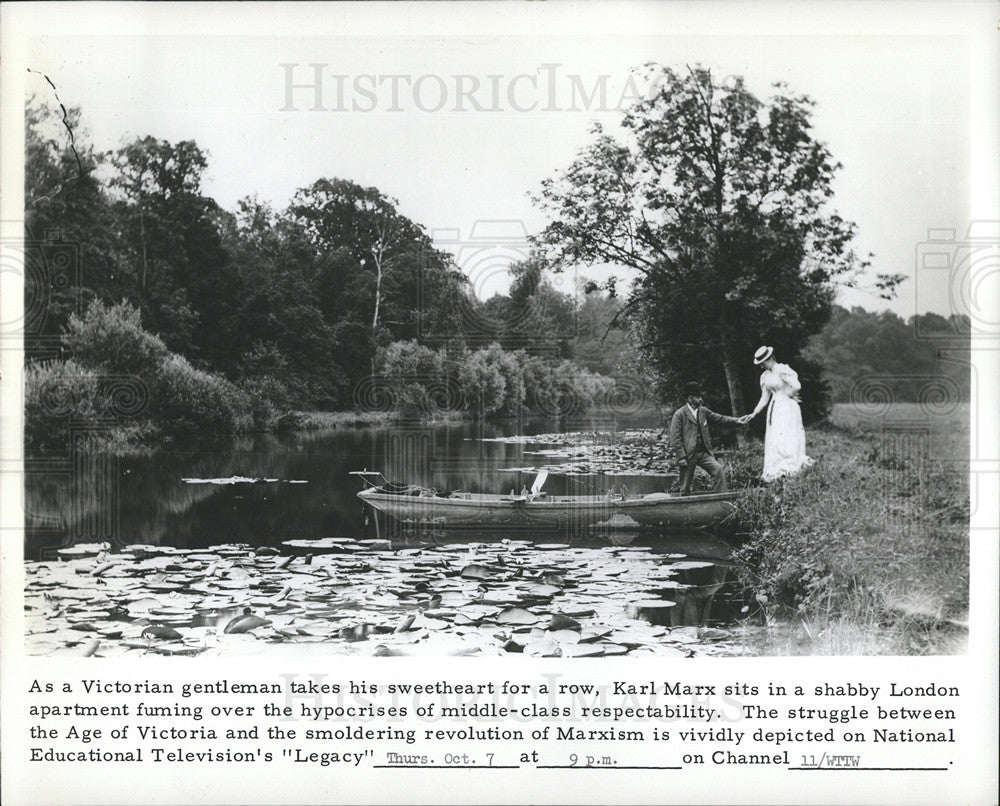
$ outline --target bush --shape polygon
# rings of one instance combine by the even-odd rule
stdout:
[[[605,399],[614,389],[614,380],[590,371],[583,367],[571,361],[562,361],[556,369],[556,374],[568,387],[579,411],[585,411]]]
[[[172,355],[160,367],[155,388],[154,413],[164,432],[171,435],[191,435],[195,434],[226,435],[242,430],[247,430],[252,421],[249,396],[225,379],[196,369],[182,356]]]
[[[504,391],[496,409],[496,414],[504,416],[515,416],[523,411],[526,393],[523,368],[523,362],[526,354],[522,351],[514,352],[508,352],[502,349],[499,343],[492,343],[485,350],[481,350],[485,361],[496,369],[504,381]]]
[[[466,352],[459,357],[457,376],[459,384],[466,407],[475,417],[487,417],[499,412],[504,403],[507,392],[506,380],[496,360],[492,360],[485,349],[474,352]]]
[[[92,423],[97,419],[101,406],[98,378],[96,374],[72,361],[51,361],[27,366],[25,372],[25,440],[27,444],[42,449],[64,445],[69,437],[71,423],[82,424]]]
[[[523,381],[525,388],[525,404],[529,411],[541,413],[556,413],[549,410],[557,396],[553,365],[539,356],[526,355],[522,363]]]
[[[107,308],[100,300],[93,300],[82,319],[75,315],[71,316],[62,340],[79,364],[101,373],[150,379],[170,354],[160,338],[143,330],[139,311],[126,301]]]
[[[443,354],[421,345],[414,340],[394,342],[387,347],[381,357],[380,363],[397,409],[401,413],[408,416],[419,416],[431,414],[440,409],[458,408],[460,404],[457,394],[449,394],[449,386]]]
[[[245,396],[253,431],[286,431],[300,427],[304,421],[304,416],[293,410],[289,393],[284,384],[276,378],[270,375],[248,379],[239,386]]]

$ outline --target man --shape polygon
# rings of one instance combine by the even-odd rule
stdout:
[[[669,430],[669,443],[678,460],[681,479],[681,495],[689,495],[696,467],[700,467],[712,477],[715,492],[726,492],[727,484],[724,469],[714,457],[708,423],[718,423],[736,426],[745,424],[741,419],[719,414],[702,405],[702,390],[698,383],[692,382],[685,385],[684,391],[687,402],[673,414]]]

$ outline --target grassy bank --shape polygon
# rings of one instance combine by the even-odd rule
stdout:
[[[946,654],[963,651],[968,613],[969,554],[968,407],[941,415],[926,416],[916,405],[902,405],[876,418],[864,417],[849,407],[837,407],[829,424],[807,431],[808,451],[817,463],[797,476],[752,490],[741,505],[737,528],[742,581],[750,592],[750,620],[767,624],[760,636],[770,654]],[[763,447],[758,443],[732,454],[734,480],[739,484],[760,477]]]

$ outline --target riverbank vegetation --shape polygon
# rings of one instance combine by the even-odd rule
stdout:
[[[449,252],[439,250],[423,226],[404,215],[393,198],[347,179],[324,177],[297,191],[284,209],[276,210],[252,196],[241,200],[234,211],[224,210],[203,190],[209,157],[192,140],[173,143],[148,136],[133,139],[109,154],[89,146],[79,109],[60,113],[31,101],[26,112],[26,242],[31,270],[25,275],[26,428],[34,450],[64,446],[72,429],[88,431],[86,445],[156,444],[158,439],[197,433],[222,437],[240,431],[292,429],[303,423],[297,412],[353,411],[363,419],[370,415],[490,417],[525,413],[570,413],[585,407],[613,385],[609,377],[620,372],[622,334],[606,335],[620,305],[609,294],[556,290],[526,243],[512,266],[510,291],[481,301]],[[137,396],[134,405],[119,405],[125,387]]]
[[[964,651],[969,604],[969,565],[968,406],[959,405],[944,413],[913,404],[887,408],[880,418],[859,417],[856,406],[836,406],[829,424],[808,430],[809,452],[817,464],[800,475],[749,491],[739,506],[737,526],[739,573],[748,593],[748,624],[764,622],[763,630],[748,630],[750,645],[761,644],[766,654],[946,654]],[[733,474],[738,485],[760,476],[761,447],[756,444],[732,454]]]
[[[965,399],[969,370],[962,362],[967,322],[931,314],[908,319],[833,306],[831,287],[862,265],[846,244],[851,225],[828,218],[820,191],[836,168],[823,146],[810,140],[807,102],[783,95],[767,105],[772,127],[789,127],[788,156],[815,174],[816,188],[796,181],[808,219],[792,223],[815,234],[802,241],[774,209],[761,221],[744,210],[756,192],[726,174],[719,194],[685,173],[669,195],[636,180],[612,205],[593,209],[585,200],[605,196],[590,185],[620,169],[628,176],[642,163],[662,171],[712,125],[734,126],[734,138],[765,136],[745,113],[766,109],[740,84],[715,95],[732,114],[714,108],[677,142],[652,136],[671,130],[684,106],[713,81],[710,73],[698,71],[686,78],[669,74],[668,94],[644,104],[625,120],[626,144],[602,133],[565,174],[545,183],[540,203],[553,219],[540,238],[524,240],[506,292],[481,300],[456,262],[383,191],[340,178],[322,178],[296,192],[283,210],[248,195],[229,212],[203,190],[210,159],[195,142],[138,137],[105,154],[89,146],[79,109],[61,114],[32,101],[26,112],[26,241],[30,266],[25,281],[26,426],[31,451],[63,447],[72,429],[86,431],[89,445],[155,445],[175,436],[316,427],[337,411],[361,421],[576,414],[599,409],[615,417],[675,404],[682,382],[696,377],[709,387],[709,405],[725,413],[747,407],[757,383],[749,357],[760,340],[771,343],[801,372],[806,420],[821,420],[832,401],[914,400],[923,395]],[[630,266],[640,274],[636,282],[569,283],[565,268],[589,259]],[[671,255],[705,252],[714,260],[712,272],[674,261]],[[826,272],[807,268],[835,248],[841,251]],[[754,180],[763,182],[773,166],[760,153]],[[774,262],[745,261],[761,243]],[[629,252],[615,253],[614,243],[634,229]],[[940,336],[949,337],[949,361],[935,348]],[[716,229],[688,225],[703,212]],[[689,241],[694,231],[709,240],[697,249]],[[610,233],[608,243],[590,238],[597,231]],[[730,286],[745,288],[737,301]],[[778,302],[792,307],[777,316]]]

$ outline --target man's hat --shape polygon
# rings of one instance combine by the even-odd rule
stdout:
[[[755,352],[754,359],[754,364],[759,365],[771,357],[774,351],[772,346],[762,346]]]
[[[684,387],[684,393],[685,397],[696,396],[702,396],[703,392],[700,383],[696,382],[687,382]]]

